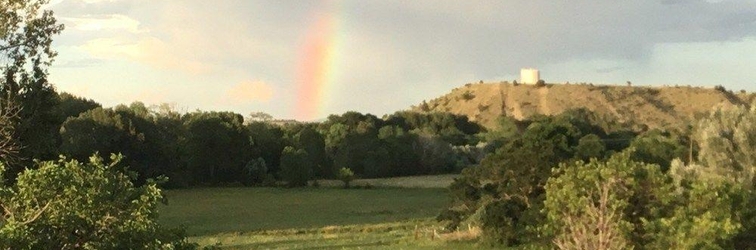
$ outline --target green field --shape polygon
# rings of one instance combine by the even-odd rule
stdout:
[[[369,249],[408,249],[469,248],[475,246],[467,242],[453,242],[438,240],[444,236],[437,232],[441,226],[432,219],[448,201],[446,190],[439,188],[398,188],[346,189],[321,187],[317,188],[286,189],[280,188],[209,188],[165,191],[170,204],[160,207],[161,222],[168,226],[185,225],[192,241],[205,245],[220,243],[223,248],[238,249],[338,249],[348,248]]]

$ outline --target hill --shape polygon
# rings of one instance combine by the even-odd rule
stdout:
[[[476,121],[488,128],[495,127],[497,117],[504,115],[522,120],[537,114],[556,115],[570,109],[585,108],[605,117],[613,117],[617,122],[648,126],[648,128],[681,128],[687,125],[691,119],[706,113],[716,105],[747,105],[756,100],[756,94],[742,91],[736,93],[720,87],[713,88],[674,86],[676,87],[641,87],[608,85],[594,86],[590,84],[549,84],[539,87],[532,85],[505,83],[486,83],[468,84],[454,89],[448,94],[411,108],[416,111],[428,111],[449,112],[466,116],[471,120]]]

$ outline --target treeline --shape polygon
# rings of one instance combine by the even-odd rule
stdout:
[[[148,107],[138,102],[106,109],[93,101],[63,93],[51,100],[49,116],[46,123],[36,123],[35,129],[45,133],[21,134],[23,147],[22,154],[25,159],[54,160],[61,154],[83,162],[96,152],[101,155],[120,154],[124,156],[123,164],[138,175],[138,183],[161,176],[169,177],[168,187],[184,187],[202,185],[273,185],[280,181],[299,186],[309,180],[320,178],[335,179],[340,169],[347,168],[359,177],[367,178],[460,172],[462,168],[482,160],[483,148],[478,146],[483,128],[463,116],[441,113],[398,112],[383,118],[355,112],[329,116],[326,121],[319,123],[292,123],[278,124],[263,120],[245,119],[242,115],[230,112],[199,112],[179,113],[167,105]]]
[[[531,249],[753,249],[756,245],[756,224],[755,165],[756,105],[726,108],[720,107],[685,130],[657,130],[634,132],[617,128],[623,126],[600,126],[612,123],[583,110],[573,110],[554,117],[536,117],[523,123],[502,118],[499,130],[488,133],[499,138],[496,150],[484,158],[481,164],[464,169],[462,175],[450,187],[452,201],[437,218],[451,231],[477,227],[482,231],[482,242]]]

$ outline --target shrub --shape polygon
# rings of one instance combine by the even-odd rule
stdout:
[[[344,184],[344,188],[349,188],[350,186],[350,182],[355,178],[354,174],[352,170],[348,168],[341,168],[338,173],[338,179],[342,181]]]
[[[543,80],[538,80],[535,85],[535,86],[540,88],[541,87],[545,87],[546,85],[545,81]]]
[[[245,175],[244,181],[244,185],[250,186],[257,185],[262,185],[264,186],[270,184],[271,180],[274,179],[272,175],[268,173],[268,169],[264,159],[262,158],[257,158],[247,163],[244,173]]]
[[[467,101],[471,100],[475,98],[475,95],[469,91],[465,91],[462,95],[462,98],[466,101]]]
[[[717,85],[713,88],[716,90],[720,92],[727,92],[726,88],[724,86],[720,85]]]
[[[134,174],[129,175],[118,170],[117,166],[123,157],[113,155],[108,165],[98,156],[94,156],[86,163],[61,158],[57,161],[40,162],[36,169],[29,169],[19,175],[15,184],[11,186],[5,186],[0,182],[0,204],[4,210],[0,219],[0,249],[14,249],[21,246],[25,249],[190,249],[197,247],[185,241],[183,230],[178,229],[168,230],[158,224],[157,206],[164,198],[155,181],[149,179],[145,185],[138,187],[131,182],[135,179]],[[0,180],[4,171],[4,167],[0,165]]]

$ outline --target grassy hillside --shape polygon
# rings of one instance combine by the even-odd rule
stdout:
[[[489,128],[495,125],[497,117],[505,115],[521,120],[536,114],[555,115],[572,108],[586,108],[603,116],[614,116],[618,122],[640,124],[646,124],[649,128],[670,127],[685,127],[692,118],[709,111],[715,105],[749,104],[756,99],[756,95],[751,93],[724,91],[698,87],[641,87],[619,86],[595,86],[584,84],[548,84],[542,87],[531,85],[516,85],[509,83],[481,83],[479,84],[470,84],[454,89],[450,93],[412,108],[417,111],[439,111],[465,115]]]

